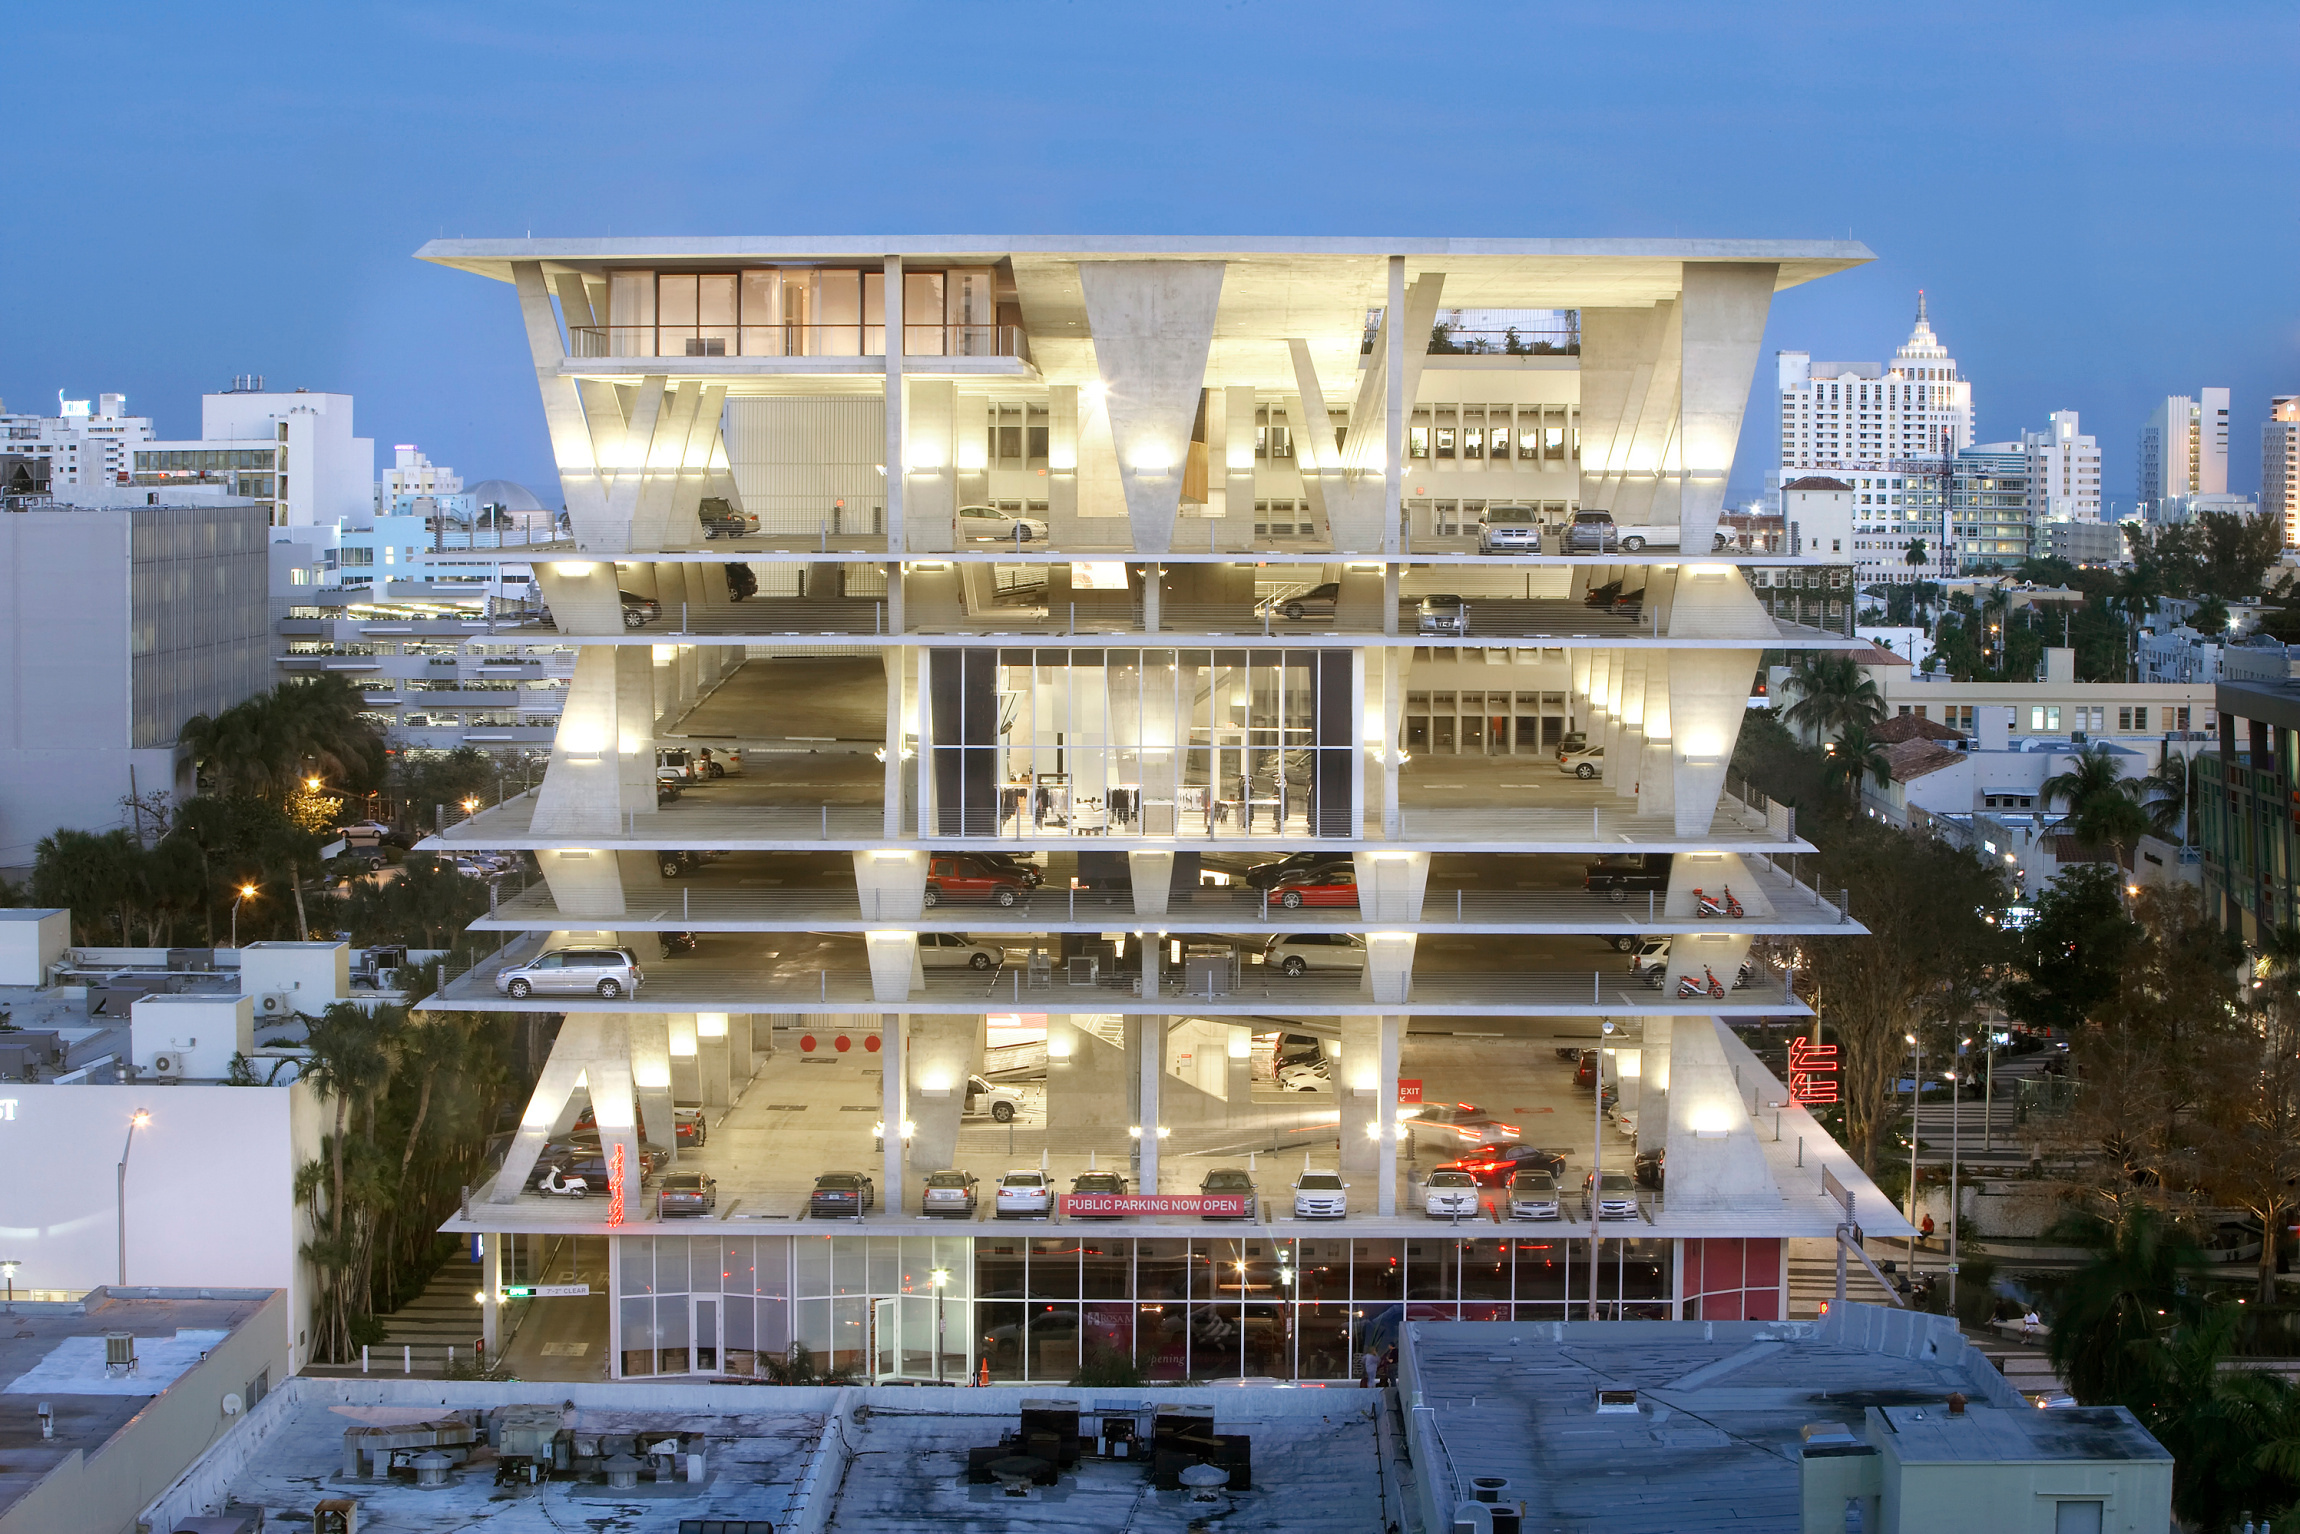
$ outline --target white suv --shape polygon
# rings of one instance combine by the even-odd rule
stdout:
[[[1051,1213],[1053,1196],[1052,1180],[1046,1173],[1033,1169],[1017,1169],[1004,1174],[999,1181],[995,1199],[995,1213],[998,1218],[1045,1218]]]
[[[1265,965],[1277,968],[1288,977],[1297,977],[1310,970],[1362,972],[1365,959],[1365,945],[1362,937],[1350,934],[1325,934],[1310,933],[1274,935],[1266,945],[1263,957]]]

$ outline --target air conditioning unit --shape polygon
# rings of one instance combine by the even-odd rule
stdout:
[[[180,1076],[183,1064],[182,1055],[175,1053],[162,1053],[153,1056],[153,1068],[155,1075],[163,1079],[172,1078]]]
[[[277,1018],[284,1018],[296,1012],[291,992],[267,992],[257,998],[256,1009],[259,1016]]]

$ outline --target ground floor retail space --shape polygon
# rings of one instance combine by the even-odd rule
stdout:
[[[1325,1381],[1353,1378],[1364,1355],[1382,1353],[1404,1320],[1730,1319],[1771,1320],[1786,1314],[1784,1243],[1779,1237],[1712,1239],[1609,1234],[1597,1241],[1534,1229],[1473,1238],[1442,1234],[1370,1238],[1241,1232],[1148,1237],[1081,1233],[1077,1225],[976,1235],[650,1234],[608,1236],[611,1295],[604,1348],[619,1379],[684,1375],[755,1377],[802,1344],[822,1368],[850,1368],[867,1380],[1054,1382],[1137,1371],[1144,1381],[1244,1378]]]

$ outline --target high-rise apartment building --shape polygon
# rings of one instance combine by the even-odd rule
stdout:
[[[126,415],[124,394],[104,392],[96,401],[59,399],[58,415],[9,414],[0,405],[0,452],[46,460],[50,493],[60,497],[122,482],[131,467],[132,445],[152,440],[152,418]]]
[[[2139,435],[2136,492],[2139,513],[2146,521],[2162,521],[2181,514],[2180,504],[2190,497],[2226,495],[2229,428],[2229,389],[2209,386],[2194,396],[2168,396],[2152,413]]]
[[[2300,547],[2300,396],[2280,396],[2272,398],[2270,416],[2262,427],[2261,494],[2261,512],[2281,519],[2286,548]]]
[[[1974,431],[1971,385],[1931,328],[1922,292],[1912,333],[1889,364],[1814,361],[1803,351],[1778,352],[1781,482],[1817,473],[1844,481],[1854,492],[1856,585],[1933,579],[1950,570],[1937,508],[1928,520],[1911,516],[1914,482],[1909,478],[1970,445]],[[1906,560],[1911,544],[1924,541],[1929,562],[1912,567]]]
[[[1112,1356],[1155,1378],[1348,1378],[1363,1322],[1413,1298],[1426,1316],[1781,1317],[1789,1240],[1906,1229],[1801,1104],[1833,1098],[1830,1065],[1759,1021],[1806,1015],[1778,963],[1804,933],[1859,934],[1846,912],[1790,876],[1794,817],[1729,798],[1724,777],[1764,651],[1847,648],[1849,639],[1763,607],[1743,568],[1826,568],[1843,552],[1723,552],[1713,541],[1772,294],[1868,258],[1838,243],[1062,239],[761,241],[688,239],[439,241],[422,257],[506,284],[525,320],[572,530],[530,560],[549,616],[529,632],[576,648],[573,678],[538,788],[445,829],[430,846],[531,850],[543,879],[476,924],[506,946],[443,984],[439,1006],[564,1015],[518,1135],[449,1228],[484,1233],[491,1264],[513,1242],[598,1241],[611,1293],[595,1341],[615,1376],[749,1375],[793,1341],[882,1379],[1058,1380]],[[1506,1238],[1433,1224],[1409,1169],[1502,1141],[1555,1146],[1562,1217]],[[1571,313],[1545,348],[1432,346],[1434,315]],[[449,572],[507,557],[478,534],[427,557]],[[1603,509],[1641,541],[1575,540],[1571,512]],[[1911,411],[1961,384],[1894,374]]]
[[[2033,516],[2038,523],[2097,522],[2101,517],[2101,456],[2095,438],[2079,431],[2079,413],[2071,409],[2052,413],[2048,427],[2040,431],[2024,431],[2019,442],[2030,460],[2028,473]]]

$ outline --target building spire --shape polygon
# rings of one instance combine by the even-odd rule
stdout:
[[[1928,322],[1925,291],[1919,288],[1916,318],[1916,325],[1920,327],[1926,326]]]

